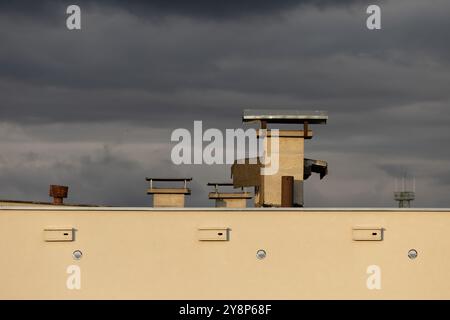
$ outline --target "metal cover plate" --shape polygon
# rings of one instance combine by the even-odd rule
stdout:
[[[229,239],[229,228],[199,228],[198,231],[198,237],[199,241],[228,241]]]
[[[290,110],[266,110],[246,109],[243,113],[243,121],[245,122],[261,120],[259,121],[265,121],[269,123],[302,123],[306,121],[311,124],[325,124],[328,119],[328,114],[324,111],[312,111]]]
[[[48,228],[44,229],[44,240],[47,242],[67,242],[74,241],[74,229],[72,228]]]

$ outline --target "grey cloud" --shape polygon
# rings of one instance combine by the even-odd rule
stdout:
[[[1,193],[1,199],[23,199],[41,201],[48,201],[48,185],[53,184],[70,185],[68,203],[115,205],[121,205],[132,204],[146,206],[151,204],[150,198],[145,194],[146,186],[145,177],[148,172],[157,172],[162,175],[174,174],[170,163],[163,162],[144,164],[132,158],[126,157],[112,150],[109,145],[96,147],[93,151],[88,152],[84,151],[79,156],[63,159],[56,159],[47,156],[40,151],[32,153],[25,153],[17,157],[18,162],[0,165],[0,178],[2,182]]]
[[[2,111],[2,116],[6,119],[10,113],[28,118],[57,120],[61,121],[122,119],[126,118],[135,121],[160,115],[159,110],[171,110],[173,114],[184,118],[193,113],[202,114],[199,110],[213,110],[235,116],[246,103],[266,106],[267,101],[281,101],[287,108],[302,105],[319,105],[332,111],[351,112],[363,108],[385,108],[434,99],[448,99],[444,85],[450,80],[444,62],[435,59],[442,51],[435,43],[444,43],[438,36],[426,36],[423,31],[423,43],[416,43],[416,51],[412,50],[409,38],[402,42],[400,38],[409,36],[410,30],[396,23],[394,17],[386,17],[387,23],[391,22],[394,40],[383,31],[375,36],[364,28],[364,7],[360,6],[356,14],[343,9],[294,11],[280,20],[270,21],[264,19],[248,22],[229,23],[174,19],[161,24],[143,22],[125,14],[109,17],[99,12],[85,19],[93,21],[85,31],[69,33],[63,28],[39,27],[25,36],[20,29],[4,35],[6,45],[0,52],[1,75],[7,82],[3,90],[9,91],[12,82],[22,83],[24,90],[35,90],[40,92],[38,100],[30,102],[38,107],[30,108],[28,102],[8,101],[8,93]],[[429,8],[422,13],[437,26],[445,28],[448,20],[433,17]],[[385,6],[399,17],[401,5]],[[427,60],[417,52],[422,48],[428,48]],[[413,21],[402,20],[405,25],[418,29]],[[413,18],[421,10],[409,9]],[[217,100],[208,99],[215,94]]]
[[[399,178],[406,177],[408,176],[408,172],[412,171],[407,165],[403,164],[388,164],[382,163],[384,164],[379,164],[378,167],[379,168],[388,174],[393,177]]]
[[[323,8],[330,6],[344,6],[359,2],[364,3],[364,1],[358,0],[290,0],[262,1],[258,0],[224,1],[193,0],[189,1],[177,0],[153,0],[149,1],[141,0],[129,0],[125,2],[117,0],[79,0],[75,2],[66,0],[54,0],[34,1],[30,0],[8,1],[0,1],[0,10],[9,14],[15,14],[34,17],[38,19],[43,17],[55,19],[66,7],[72,4],[78,4],[83,10],[101,7],[105,9],[112,8],[122,10],[144,18],[172,15],[188,16],[205,19],[222,19],[239,18],[251,16],[266,15],[272,15],[278,12],[300,6],[308,5]]]
[[[305,144],[308,157],[329,160],[330,174],[323,182],[313,178],[306,182],[307,204],[311,206],[343,205],[347,206],[392,205],[392,178],[406,170],[417,177],[418,193],[417,206],[448,206],[446,174],[450,160],[448,127],[450,122],[448,83],[450,76],[448,33],[450,6],[447,1],[407,1],[382,2],[382,30],[373,32],[365,28],[366,2],[355,1],[348,6],[333,5],[329,2],[301,1],[273,2],[251,11],[241,10],[236,2],[231,2],[218,15],[200,1],[189,8],[156,2],[136,15],[137,2],[128,6],[96,3],[83,12],[83,29],[79,33],[65,30],[64,21],[46,23],[47,13],[45,5],[32,8],[28,13],[3,4],[0,22],[0,147],[1,197],[46,198],[47,183],[70,183],[74,201],[126,205],[146,205],[149,200],[145,193],[145,176],[154,174],[191,175],[195,178],[191,205],[210,205],[206,198],[208,180],[222,180],[229,177],[227,167],[188,166],[176,167],[170,164],[170,132],[177,127],[191,128],[193,120],[203,120],[205,127],[229,128],[241,127],[241,110],[248,107],[273,108],[320,109],[329,110],[330,120],[327,126],[314,126],[315,138]],[[165,19],[145,18],[152,9]],[[312,4],[326,4],[324,10]]]

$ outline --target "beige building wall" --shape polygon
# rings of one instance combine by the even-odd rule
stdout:
[[[215,202],[215,206],[219,208],[223,207],[230,208],[245,208],[246,206],[246,199],[243,199],[223,198],[221,199],[216,199]]]
[[[156,207],[184,207],[185,205],[185,195],[183,194],[153,194],[153,206]]]
[[[282,176],[294,176],[294,204],[301,204],[302,200],[301,193],[301,184],[303,180],[304,167],[304,145],[303,130],[279,130],[279,137],[272,137],[269,130],[268,132],[267,141],[267,149],[265,149],[265,156],[269,156],[273,159],[279,158],[278,173],[271,175],[267,175],[261,176],[262,181],[261,186],[261,197],[260,202],[270,206],[281,206],[281,180]],[[272,149],[272,139],[277,139],[279,144],[278,152]]]
[[[186,188],[151,188],[147,190],[147,194],[152,195],[153,201],[153,207],[174,207],[181,208],[185,206],[185,196],[190,194],[190,189]]]
[[[215,201],[215,207],[220,208],[246,208],[247,204],[247,200],[252,198],[252,195],[248,192],[236,192],[232,193],[216,192],[212,192],[208,194],[208,198]]]
[[[450,299],[450,209],[399,210],[391,209],[212,209],[90,208],[37,208],[1,207],[0,212],[0,299],[337,299]],[[76,229],[74,241],[44,241],[45,237],[54,239],[57,232],[51,238],[44,230],[67,230]],[[80,289],[68,289],[67,284],[75,267],[80,269]],[[369,289],[375,267],[380,269],[380,287]],[[76,249],[83,252],[81,260],[75,260],[71,255]],[[409,258],[407,254],[413,248],[419,253],[416,259]],[[265,259],[257,259],[257,250],[266,250]]]

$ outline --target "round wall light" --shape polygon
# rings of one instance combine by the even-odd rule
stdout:
[[[257,251],[256,255],[257,259],[261,260],[265,258],[267,254],[265,250],[261,249]]]
[[[82,257],[83,253],[79,250],[75,250],[72,255],[74,256],[72,257],[76,260],[80,260]]]
[[[414,259],[417,258],[418,254],[417,250],[413,249],[410,249],[408,252],[408,256],[410,259]]]

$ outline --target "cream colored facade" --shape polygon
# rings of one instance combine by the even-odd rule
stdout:
[[[325,209],[273,208],[269,209],[183,208],[70,208],[4,207],[0,208],[0,299],[450,299],[450,209]],[[69,288],[67,283],[75,269],[79,270],[80,289]],[[378,267],[379,288],[369,289],[373,270]],[[79,250],[84,254],[80,260],[73,259],[72,252]],[[408,252],[414,248],[418,254],[415,259],[408,258]],[[263,250],[267,253],[264,259],[257,258],[257,250]],[[59,238],[58,234],[62,229],[67,239]],[[74,239],[71,233],[66,231],[74,229]]]
[[[274,159],[278,159],[278,169],[275,174],[261,175],[261,190],[259,199],[260,205],[275,206],[281,206],[281,176],[294,176],[294,203],[299,204],[303,202],[301,188],[301,184],[303,180],[304,168],[304,130],[279,130],[279,136],[272,137],[272,131],[268,130],[265,144],[267,147],[265,150],[265,156]],[[278,146],[278,150],[272,150],[273,143],[271,139],[275,139]],[[307,136],[312,137],[312,131],[309,131]],[[275,166],[271,162],[270,166]]]
[[[185,198],[183,194],[174,195],[172,194],[154,194],[153,197],[153,206],[156,207],[184,207],[185,205]]]
[[[251,199],[252,195],[248,192],[236,192],[232,193],[218,192],[210,192],[208,198],[215,201],[215,207],[220,208],[246,208],[246,204],[247,200]]]

